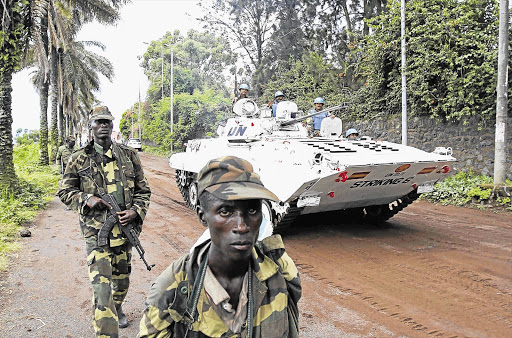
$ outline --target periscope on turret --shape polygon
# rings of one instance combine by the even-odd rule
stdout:
[[[349,210],[353,216],[371,222],[385,221],[400,211],[423,193],[432,191],[433,185],[447,176],[456,160],[452,155],[451,148],[440,146],[430,153],[413,147],[374,139],[368,136],[362,136],[353,141],[341,136],[335,139],[318,137],[309,138],[305,120],[317,114],[344,109],[344,104],[319,111],[314,114],[303,114],[291,100],[278,103],[275,118],[270,108],[259,108],[255,102],[249,99],[240,99],[233,107],[234,117],[227,119],[224,126],[218,129],[218,138],[188,140],[185,152],[173,154],[169,160],[170,166],[176,170],[176,181],[184,199],[191,208],[195,208],[198,202],[196,177],[198,172],[210,159],[230,155],[241,157],[250,162],[266,187],[277,195],[281,201],[264,203],[264,217],[275,227],[291,226],[296,216],[340,210]]]

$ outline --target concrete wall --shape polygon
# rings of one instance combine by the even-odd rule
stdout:
[[[495,122],[491,121],[479,124],[479,120],[474,117],[455,123],[448,123],[438,122],[427,117],[414,117],[409,119],[408,126],[408,145],[430,152],[434,150],[436,146],[452,147],[454,157],[458,160],[453,169],[465,171],[471,169],[477,173],[493,176],[494,152]],[[343,126],[344,132],[349,128],[357,128],[360,136],[367,135],[377,140],[379,139],[392,142],[401,143],[401,116],[387,116],[380,118],[376,118],[368,121],[343,119]],[[512,180],[512,118],[508,118],[507,135],[507,178]]]

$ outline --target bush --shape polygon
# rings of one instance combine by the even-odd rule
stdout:
[[[57,169],[53,169],[48,166],[41,166],[38,164],[39,154],[39,144],[27,144],[14,147],[13,159],[18,179],[15,193],[9,193],[5,191],[0,192],[0,271],[6,268],[8,253],[19,248],[19,243],[15,242],[20,226],[31,221],[36,215],[38,210],[45,208],[47,204],[52,198],[57,189],[60,176]]]
[[[477,175],[470,171],[467,172],[460,172],[453,176],[447,178],[434,186],[434,190],[430,193],[421,195],[423,198],[433,202],[440,203],[447,206],[448,204],[460,206],[467,204],[475,197],[479,201],[490,199],[493,188],[485,188],[480,185],[492,184],[493,180],[492,177],[481,175]]]

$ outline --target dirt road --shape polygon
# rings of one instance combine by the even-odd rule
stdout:
[[[327,221],[304,220],[296,229],[283,235],[287,251],[299,267],[303,284],[303,297],[299,304],[301,313],[300,323],[302,337],[317,337],[370,336],[375,337],[398,336],[423,337],[431,336],[454,337],[512,337],[512,215],[440,206],[420,201],[413,204],[393,218],[383,227],[351,223],[347,220]],[[22,240],[24,249],[14,256],[11,270],[0,275],[0,337],[88,337],[93,335],[90,320],[91,293],[86,268],[84,244],[79,232],[77,215],[55,199],[48,209],[39,215],[32,228],[33,236]],[[149,273],[134,252],[132,283],[124,308],[131,322],[129,327],[121,331],[122,337],[135,337],[146,293],[152,280],[173,260],[186,252],[203,230],[194,213],[185,206],[174,183],[174,172],[168,167],[167,159],[141,154],[142,161],[153,192],[150,209],[141,238],[148,261],[157,266]]]

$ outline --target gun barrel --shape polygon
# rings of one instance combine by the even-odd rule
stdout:
[[[309,118],[323,113],[345,108],[349,105],[345,103],[332,107],[313,113],[287,121],[281,122],[280,126],[286,126],[294,124],[300,122]]]

